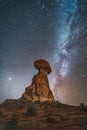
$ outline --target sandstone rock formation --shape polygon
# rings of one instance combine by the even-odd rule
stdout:
[[[53,94],[52,93],[50,89],[47,75],[51,72],[51,68],[49,64],[46,60],[42,59],[38,59],[40,60],[36,60],[34,63],[34,67],[39,70],[38,74],[34,76],[32,80],[32,84],[26,88],[24,93],[22,95],[22,99],[24,99],[28,101],[38,101],[42,102],[46,101],[53,102],[54,100]]]

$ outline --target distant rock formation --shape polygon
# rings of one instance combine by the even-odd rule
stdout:
[[[34,67],[39,70],[38,74],[34,76],[32,80],[32,84],[26,88],[24,93],[22,95],[22,99],[24,99],[28,101],[38,101],[43,102],[45,101],[54,102],[54,97],[50,89],[47,75],[51,72],[51,68],[49,64],[46,60],[42,59],[38,59],[40,60],[36,60],[34,63]]]

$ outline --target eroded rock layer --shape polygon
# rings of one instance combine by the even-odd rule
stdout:
[[[22,98],[28,101],[38,101],[42,102],[46,101],[53,102],[54,100],[54,98],[49,86],[48,78],[48,74],[51,72],[51,68],[49,64],[46,60],[40,59],[41,60],[36,60],[34,63],[35,68],[39,70],[38,74],[33,77],[32,80],[32,84],[26,88],[24,93],[22,94]]]

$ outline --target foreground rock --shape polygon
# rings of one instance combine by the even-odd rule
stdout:
[[[48,102],[28,102],[24,100],[6,100],[5,102],[0,105],[0,130],[87,130],[87,108],[85,111],[79,106],[71,106],[63,104],[56,102],[52,103]]]
[[[45,101],[54,102],[54,98],[49,86],[48,77],[47,77],[50,72],[51,72],[51,68],[49,64],[46,60],[41,59],[36,61],[35,61],[34,65],[36,69],[40,70],[39,71],[38,74],[34,76],[32,80],[32,84],[25,89],[25,91],[22,96],[22,99],[29,101],[38,101],[43,102]]]

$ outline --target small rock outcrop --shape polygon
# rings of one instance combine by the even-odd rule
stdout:
[[[24,99],[28,101],[35,101],[46,102],[44,101],[54,102],[54,98],[49,86],[48,78],[48,74],[50,74],[51,70],[51,68],[49,64],[46,60],[42,59],[38,59],[40,60],[36,60],[34,63],[34,67],[39,70],[38,74],[34,76],[32,80],[32,84],[26,88],[24,93],[22,95],[22,99]]]

